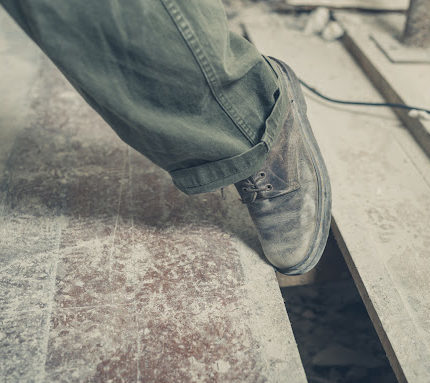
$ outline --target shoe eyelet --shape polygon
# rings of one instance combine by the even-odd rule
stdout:
[[[266,173],[264,172],[260,172],[259,175],[261,178],[265,178],[266,177]]]
[[[269,191],[273,189],[273,186],[271,184],[267,184],[269,185],[266,185],[266,189]]]
[[[244,187],[242,189],[243,192],[247,192],[248,190],[248,188]]]

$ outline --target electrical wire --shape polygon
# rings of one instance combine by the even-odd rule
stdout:
[[[420,107],[416,107],[404,104],[392,103],[383,103],[367,102],[351,101],[335,99],[324,95],[301,79],[299,79],[300,83],[307,89],[318,96],[327,101],[340,104],[352,105],[361,106],[382,107],[386,107],[399,108],[409,110],[423,111],[430,114],[430,109]]]

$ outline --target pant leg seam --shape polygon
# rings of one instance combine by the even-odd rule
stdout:
[[[214,69],[211,65],[207,57],[204,53],[192,29],[172,0],[161,0],[162,3],[174,22],[181,35],[185,41],[196,60],[209,86],[214,97],[220,106],[238,128],[241,132],[252,145],[256,145],[256,139],[255,135],[227,97],[220,89],[220,83]]]

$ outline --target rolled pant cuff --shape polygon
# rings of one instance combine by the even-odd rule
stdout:
[[[205,164],[195,167],[175,171],[170,173],[173,179],[174,184],[182,191],[187,194],[193,194],[209,192],[222,187],[232,184],[248,177],[258,171],[262,166],[265,160],[267,151],[265,143],[261,142],[249,150],[237,156]]]
[[[270,114],[265,123],[265,132],[260,142],[245,152],[233,157],[228,158],[185,169],[181,169],[169,172],[175,185],[182,191],[187,194],[195,194],[209,192],[245,179],[255,174],[258,170],[262,168],[268,153],[273,143],[277,137],[288,116],[289,108],[289,102],[286,90],[286,84],[280,71],[275,63],[272,67],[278,78],[279,88],[280,94]],[[271,59],[266,60],[271,64]]]

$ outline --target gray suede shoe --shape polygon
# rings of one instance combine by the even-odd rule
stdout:
[[[251,216],[257,228],[262,246],[266,257],[279,272],[289,275],[302,274],[312,269],[320,259],[326,244],[330,226],[331,212],[331,190],[327,170],[306,115],[306,106],[299,82],[293,71],[284,62],[274,59],[284,73],[291,107],[287,120],[276,143],[270,151],[264,167],[255,175],[235,184],[243,202],[247,204]]]

